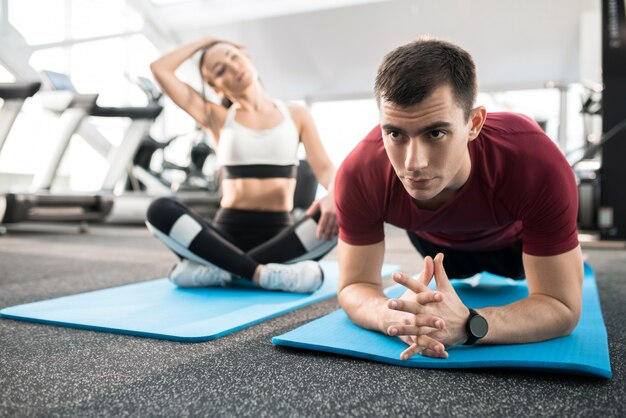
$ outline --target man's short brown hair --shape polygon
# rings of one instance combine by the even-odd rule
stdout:
[[[395,49],[388,53],[379,67],[375,83],[375,96],[379,106],[382,99],[399,106],[406,107],[418,104],[432,94],[434,90],[443,85],[449,85],[452,89],[458,104],[463,110],[466,119],[468,119],[476,97],[477,91],[476,71],[474,62],[470,54],[459,46],[449,42],[430,37],[423,37]]]

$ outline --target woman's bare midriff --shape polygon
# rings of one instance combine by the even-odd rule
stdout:
[[[296,183],[295,179],[287,178],[256,179],[254,178],[243,178],[241,179],[224,179],[222,182],[222,198],[220,204],[222,208],[277,212],[293,210],[293,199]]]

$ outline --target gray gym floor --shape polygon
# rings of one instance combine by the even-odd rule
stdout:
[[[614,379],[604,379],[500,369],[450,370],[409,369],[335,355],[272,346],[273,337],[337,309],[337,298],[321,302],[210,342],[202,343],[180,343],[43,325],[0,319],[0,416],[337,416],[594,416],[613,417],[626,416],[625,350],[626,250],[584,250],[588,260],[595,269],[608,335]],[[12,229],[8,235],[0,238],[0,308],[161,277],[167,273],[175,258],[142,227],[92,226],[88,234],[79,234],[74,226],[24,226]],[[400,264],[407,273],[419,273],[422,263],[401,231],[389,229],[386,262]],[[336,259],[334,251],[328,258]]]

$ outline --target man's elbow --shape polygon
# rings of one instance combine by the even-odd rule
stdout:
[[[569,336],[574,330],[578,324],[581,314],[581,307],[579,304],[578,306],[568,307],[567,311],[563,314],[561,323],[562,323],[561,333],[560,333],[559,337]]]
[[[347,314],[352,320],[358,310],[360,312],[367,303],[367,299],[361,292],[362,288],[357,284],[353,283],[345,286],[340,286],[338,289],[338,302],[340,306]]]
[[[341,308],[345,311],[349,311],[349,304],[348,287],[343,287],[339,289],[338,290],[338,301],[340,308]]]

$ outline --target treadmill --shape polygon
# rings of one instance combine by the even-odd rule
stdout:
[[[38,81],[36,82],[26,82],[4,83],[0,83],[0,98],[4,101],[0,111],[0,153],[12,127],[26,99],[33,96],[41,87],[41,83]],[[6,201],[0,198],[0,220],[6,207]],[[0,235],[6,234],[6,228],[0,224]]]
[[[101,107],[96,104],[98,94],[81,94],[77,92],[67,75],[44,70],[42,74],[54,91],[48,92],[41,100],[47,109],[60,113],[63,126],[60,137],[47,166],[34,178],[32,191],[23,193],[7,193],[5,197],[6,207],[0,222],[6,224],[20,222],[81,222],[81,231],[85,222],[101,222],[110,214],[115,201],[114,188],[118,180],[125,175],[128,164],[141,139],[154,120],[162,112],[162,107],[153,105],[145,107]],[[88,116],[111,117],[125,117],[131,119],[131,123],[120,145],[116,148],[109,144],[101,145],[96,149],[109,159],[110,167],[106,175],[101,191],[93,193],[58,193],[51,190],[63,157],[73,136],[80,128],[82,123]]]
[[[41,82],[21,82],[19,83],[0,83],[0,97],[4,102],[0,112],[0,152],[16,118],[20,111],[26,99],[33,96],[41,87]]]
[[[170,196],[180,201],[199,215],[211,219],[219,207],[221,192],[219,183],[214,179],[208,180],[201,171],[207,157],[215,151],[204,141],[197,143],[191,148],[190,155],[191,162],[189,166],[180,166],[169,162],[164,159],[161,165],[163,169],[172,169],[184,172],[187,177],[182,183],[175,185],[162,176],[162,172],[156,172],[151,169],[151,162],[154,154],[157,150],[166,148],[170,142],[179,136],[162,141],[155,140],[148,132],[138,146],[132,158],[133,162],[132,168],[128,170],[128,179],[124,190],[119,190],[116,194],[116,203],[108,220],[117,223],[135,223],[137,220],[143,224],[148,206],[152,199],[159,196]],[[137,76],[128,78],[142,90],[151,104],[159,105],[163,94],[152,81],[143,77]],[[188,182],[192,166],[197,170],[196,174],[201,181],[195,184]],[[145,199],[146,195],[152,198],[146,204]]]

